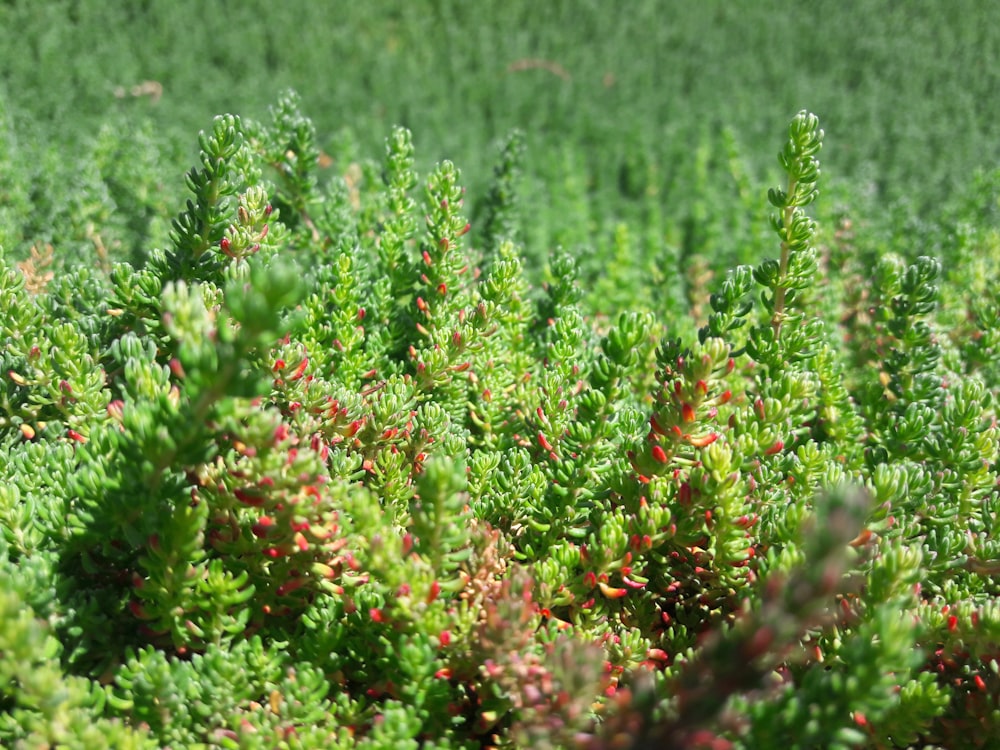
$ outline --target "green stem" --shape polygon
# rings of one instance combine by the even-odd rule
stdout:
[[[775,290],[774,305],[774,310],[772,318],[772,327],[774,331],[775,340],[778,340],[784,316],[786,291],[784,284],[788,271],[790,248],[790,234],[796,208],[792,205],[787,205],[783,210],[783,219],[784,239],[782,240],[779,267],[779,274]],[[797,181],[794,177],[790,178],[787,195],[789,200],[794,196],[797,186]]]

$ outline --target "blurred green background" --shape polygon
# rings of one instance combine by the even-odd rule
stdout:
[[[472,216],[490,181],[500,139],[517,127],[526,133],[521,234],[528,260],[539,269],[556,245],[578,256],[584,279],[597,283],[609,263],[631,267],[637,284],[692,273],[692,264],[709,272],[771,253],[765,190],[781,177],[776,161],[789,119],[803,107],[818,114],[826,132],[820,212],[831,229],[846,218],[867,227],[868,241],[915,254],[947,241],[949,216],[975,222],[994,221],[1000,142],[1000,4],[972,0],[932,1],[705,2],[557,0],[357,2],[141,0],[7,0],[0,4],[0,242],[15,256],[44,241],[71,256],[88,256],[100,226],[101,243],[113,253],[139,260],[145,248],[165,243],[169,217],[184,204],[182,175],[197,155],[197,132],[223,111],[262,119],[282,91],[294,87],[334,162],[330,174],[343,173],[351,159],[380,158],[392,124],[412,129],[422,170],[447,157],[462,168]]]

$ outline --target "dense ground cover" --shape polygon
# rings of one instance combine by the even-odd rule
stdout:
[[[992,170],[1000,153],[1000,131],[994,109],[1000,67],[998,11],[986,3],[808,3],[630,3],[628,12],[604,2],[418,2],[322,3],[294,0],[274,14],[266,2],[150,2],[125,5],[76,0],[38,3],[10,2],[0,8],[2,27],[18,31],[0,40],[6,181],[32,185],[31,194],[8,196],[3,242],[9,252],[25,256],[31,245],[53,240],[67,255],[93,257],[95,244],[86,227],[101,224],[101,241],[113,253],[135,258],[166,241],[164,217],[177,209],[166,190],[194,159],[190,136],[223,111],[260,119],[283,90],[293,86],[302,96],[339,174],[353,162],[379,158],[388,129],[397,124],[412,129],[425,170],[444,157],[463,165],[473,219],[483,199],[498,145],[515,127],[525,132],[524,216],[520,226],[530,267],[543,268],[551,249],[560,244],[581,258],[586,281],[600,279],[610,259],[638,270],[630,277],[661,310],[707,265],[716,271],[760,257],[767,218],[755,198],[772,177],[773,134],[803,106],[821,116],[830,135],[826,158],[829,226],[840,214],[877,223],[864,242],[890,242],[902,231],[926,231],[947,204],[963,199],[962,210],[993,210],[992,193],[969,195],[976,170]],[[621,304],[610,284],[591,300],[606,308]],[[676,276],[683,280],[670,296],[662,293]]]
[[[251,3],[187,3],[7,2],[0,9],[5,29],[0,154],[0,745],[16,747],[665,748],[989,748],[1000,731],[1000,608],[997,597],[1000,442],[995,403],[1000,377],[1000,172],[992,107],[997,31],[980,5],[702,4],[511,3],[290,4],[277,16]]]

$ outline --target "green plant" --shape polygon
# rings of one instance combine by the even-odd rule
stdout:
[[[102,273],[83,266],[29,290],[24,273],[5,257],[1,277],[0,576],[0,739],[11,746],[152,747],[829,747],[984,746],[998,714],[995,505],[998,438],[993,400],[992,320],[986,301],[964,323],[967,340],[944,336],[940,263],[885,254],[865,291],[877,304],[859,314],[853,268],[831,265],[825,237],[805,211],[817,195],[822,132],[812,114],[796,115],[780,158],[787,186],[770,192],[778,258],[735,268],[716,286],[697,336],[642,309],[592,319],[572,255],[556,253],[541,289],[529,286],[518,241],[534,204],[516,200],[518,136],[507,140],[486,215],[488,243],[475,252],[458,168],[446,161],[421,178],[408,131],[392,131],[381,171],[365,164],[326,183],[318,179],[316,133],[288,94],[263,123],[221,116],[201,138],[199,164],[185,179],[190,196],[172,224],[169,247]]]

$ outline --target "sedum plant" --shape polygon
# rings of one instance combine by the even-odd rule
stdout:
[[[885,254],[864,277],[858,264],[832,264],[828,238],[807,212],[818,195],[821,131],[813,114],[796,115],[779,158],[786,183],[770,192],[775,258],[733,268],[706,301],[706,322],[694,336],[690,324],[627,311],[614,319],[589,317],[572,255],[555,253],[541,289],[527,284],[518,240],[533,206],[517,203],[516,169],[524,146],[516,133],[503,147],[481,229],[468,222],[460,171],[449,162],[418,176],[410,133],[393,131],[381,166],[340,164],[341,179],[319,180],[317,134],[290,93],[263,124],[222,116],[206,132],[166,249],[151,251],[141,267],[119,262],[105,273],[81,266],[44,280],[4,259],[1,272],[0,488],[0,742],[9,747],[667,748],[987,748],[998,727],[1000,615],[993,581],[1000,566],[996,536],[995,304],[979,298],[951,338],[940,263]]]

